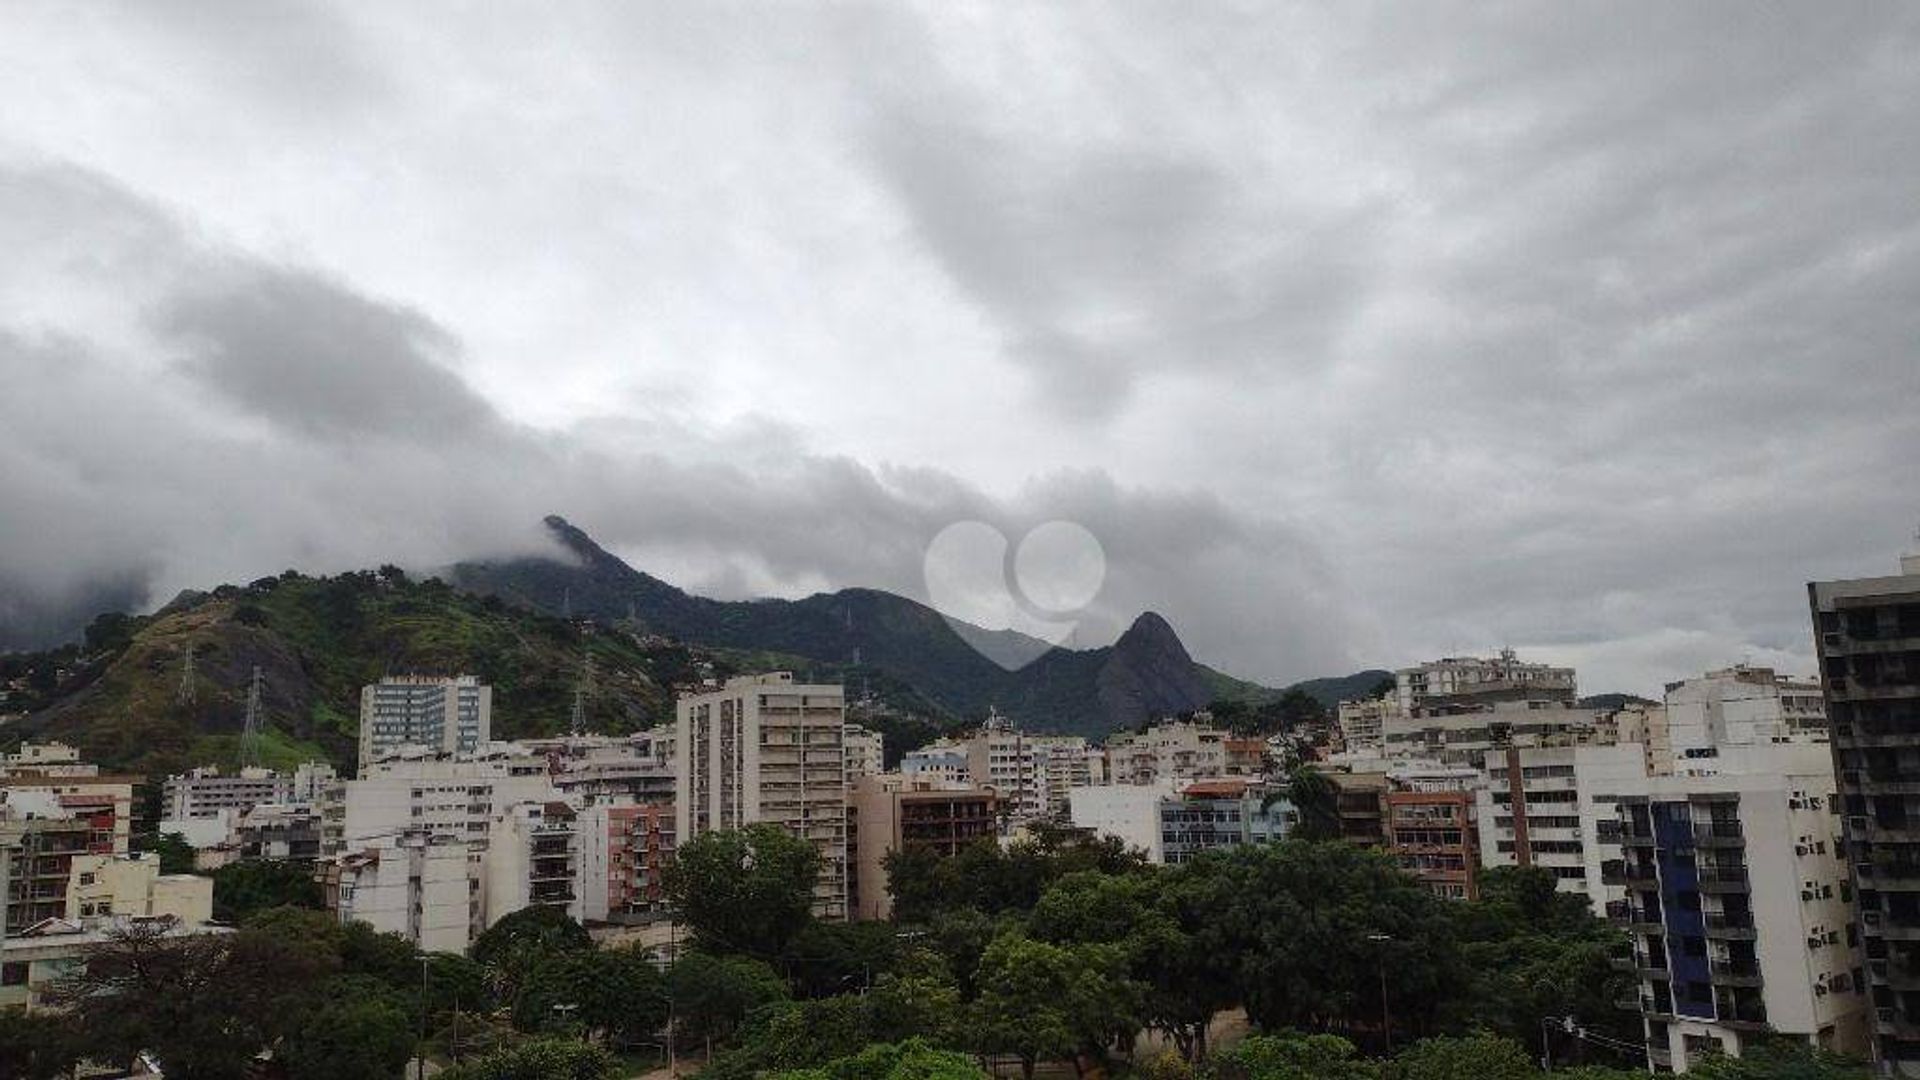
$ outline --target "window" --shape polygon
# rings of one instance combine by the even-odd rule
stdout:
[[[25,962],[7,962],[0,965],[0,986],[22,986],[28,984],[29,964]]]

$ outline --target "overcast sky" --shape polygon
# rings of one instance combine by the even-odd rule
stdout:
[[[1912,5],[1327,5],[267,4],[10,4],[0,49],[0,644],[24,642],[103,604],[156,605],[178,591],[295,568],[318,572],[537,549],[541,514],[561,513],[638,566],[699,593],[740,598],[871,584],[925,598],[922,553],[947,524],[980,519],[1015,536],[1049,519],[1080,523],[1105,547],[1109,575],[1075,640],[1099,644],[1148,607],[1167,615],[1199,659],[1267,683],[1503,647],[1580,666],[1583,689],[1656,692],[1661,681],[1746,659],[1810,671],[1805,581],[1891,572],[1920,519],[1920,16]]]

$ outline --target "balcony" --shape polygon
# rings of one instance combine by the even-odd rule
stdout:
[[[1856,864],[1856,871],[1863,886],[1884,889],[1920,889],[1920,861],[1881,855]]]
[[[1748,913],[1709,912],[1704,914],[1705,936],[1711,939],[1728,940],[1754,940],[1757,936],[1752,915]]]
[[[1757,961],[1749,959],[1716,959],[1711,961],[1709,966],[1713,981],[1718,985],[1739,986],[1760,986],[1761,976]]]
[[[1658,884],[1654,868],[1651,864],[1639,861],[1609,860],[1602,864],[1602,883],[1638,890],[1657,890]]]
[[[1744,846],[1744,836],[1740,823],[1736,820],[1696,822],[1693,827],[1694,843],[1696,847],[1736,848]]]
[[[1721,865],[1700,867],[1698,877],[1700,891],[1721,893],[1730,892],[1744,892],[1750,889],[1745,864],[1737,865]]]

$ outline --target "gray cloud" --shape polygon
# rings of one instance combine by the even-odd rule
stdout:
[[[670,581],[738,596],[869,584],[918,593],[921,548],[952,520],[985,519],[1014,535],[1049,518],[1080,520],[1102,540],[1114,570],[1084,632],[1093,641],[1149,606],[1168,615],[1201,658],[1271,681],[1509,644],[1580,662],[1589,688],[1635,690],[1743,655],[1806,666],[1805,579],[1885,571],[1920,513],[1920,215],[1910,180],[1920,166],[1920,14],[1894,6],[1830,11],[1573,3],[1544,8],[1033,8],[972,20],[937,7],[755,13],[749,25],[678,11],[578,8],[448,27],[407,8],[301,9],[299,33],[234,20],[78,28],[57,10],[29,13],[0,44],[0,153],[33,165],[0,174],[0,365],[0,622],[31,626],[139,581],[153,593],[278,570],[435,561],[538,545],[537,517],[556,510]]]

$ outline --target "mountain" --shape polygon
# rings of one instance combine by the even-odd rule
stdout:
[[[252,672],[262,675],[263,761],[282,765],[318,756],[346,765],[354,754],[360,687],[386,674],[472,672],[494,687],[495,735],[504,739],[566,730],[585,658],[593,657],[590,691],[582,701],[591,730],[626,731],[664,721],[671,712],[670,685],[736,669],[728,657],[597,630],[457,590],[436,580],[416,581],[390,568],[323,578],[291,574],[184,596],[149,617],[101,616],[82,643],[45,653],[0,657],[0,683],[25,696],[30,715],[6,724],[6,735],[68,740],[105,767],[152,773],[236,760]]]
[[[1034,730],[1100,737],[1155,717],[1201,708],[1213,697],[1206,671],[1192,660],[1167,620],[1152,612],[1142,614],[1112,646],[1083,650],[1053,648],[1009,631],[990,631],[953,622],[924,604],[883,591],[856,588],[794,600],[718,601],[695,596],[627,565],[563,518],[549,517],[545,522],[562,549],[559,557],[457,563],[446,576],[461,588],[551,614],[593,619],[715,649],[798,658],[817,674],[857,683],[875,675],[906,692],[900,706],[954,718],[978,719],[992,707]],[[988,650],[1040,655],[1031,663],[1009,672],[968,642],[987,642]]]

